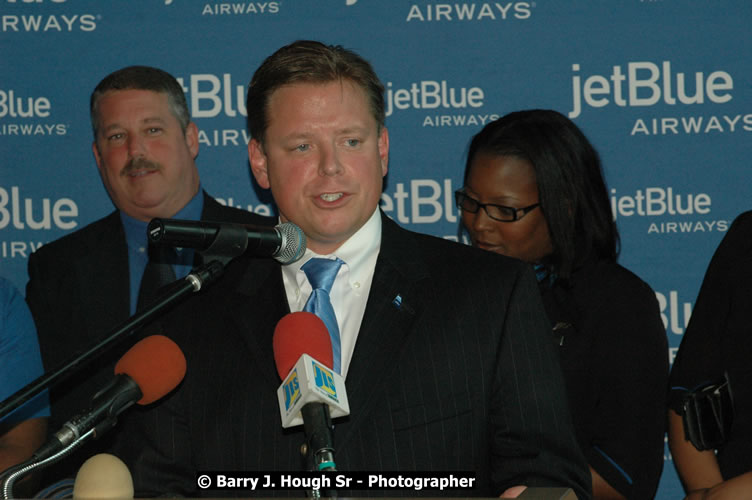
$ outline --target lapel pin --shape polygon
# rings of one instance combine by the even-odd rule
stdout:
[[[402,299],[401,295],[398,294],[393,300],[392,303],[398,310],[401,309],[402,303]]]

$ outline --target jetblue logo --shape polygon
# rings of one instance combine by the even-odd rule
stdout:
[[[285,410],[289,411],[292,406],[297,402],[301,395],[300,391],[298,375],[297,374],[297,370],[293,370],[293,371],[285,382],[284,384],[285,404]]]
[[[394,89],[392,81],[387,83],[385,99],[385,116],[391,116],[394,110],[419,109],[456,109],[479,108],[484,105],[485,94],[481,87],[451,87],[446,80],[437,81],[427,80],[418,82],[413,82],[407,87]]]
[[[338,401],[336,388],[334,382],[333,373],[321,365],[314,361],[312,363],[314,374],[314,380],[316,387],[322,390],[330,397],[334,400]]]
[[[0,118],[9,117],[18,118],[50,117],[51,103],[46,97],[35,97],[17,96],[14,90],[0,90]]]
[[[726,71],[716,70],[706,75],[704,71],[696,71],[693,75],[684,71],[676,72],[671,65],[671,61],[662,61],[660,65],[649,61],[635,61],[620,65],[613,65],[611,74],[602,74],[580,75],[580,64],[576,63],[572,65],[572,81],[573,109],[568,114],[569,118],[577,118],[586,106],[593,108],[600,108],[613,104],[620,107],[648,107],[656,105],[662,101],[665,105],[698,105],[706,103],[721,104],[731,101],[734,84],[732,76]]]
[[[209,74],[192,74],[187,80],[181,77],[176,78],[182,87],[191,106],[191,115],[193,119],[218,117],[222,112],[225,116],[234,117],[238,115],[247,116],[245,104],[245,84],[238,84],[232,81],[232,77],[228,72],[221,75]]]
[[[76,228],[78,224],[77,219],[79,212],[77,204],[71,198],[61,198],[53,201],[49,198],[34,198],[22,196],[19,186],[12,186],[9,191],[0,185],[0,230],[10,227],[21,230],[25,229],[38,230],[60,229],[69,230]]]
[[[457,210],[454,205],[452,179],[444,179],[440,181],[431,179],[412,179],[407,187],[404,183],[397,183],[393,193],[382,193],[380,206],[389,216],[401,223],[410,224],[419,224],[434,223],[444,220],[450,223],[458,223]]]
[[[634,194],[618,195],[615,188],[611,188],[611,204],[614,220],[619,216],[627,217],[634,216],[690,215],[699,214],[705,215],[711,212],[712,199],[708,193],[675,193],[672,187],[648,187],[643,190],[637,189]]]

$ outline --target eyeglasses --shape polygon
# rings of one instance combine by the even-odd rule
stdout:
[[[494,204],[484,204],[473,198],[468,196],[463,190],[458,190],[454,192],[457,206],[462,210],[473,214],[477,213],[480,208],[484,209],[488,216],[492,219],[503,222],[515,222],[540,205],[539,202],[529,206],[521,208],[517,208]]]

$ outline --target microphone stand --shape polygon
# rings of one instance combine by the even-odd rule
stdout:
[[[206,286],[214,282],[222,275],[227,264],[245,251],[237,245],[239,230],[244,234],[245,229],[223,224],[219,229],[215,239],[209,247],[200,252],[207,263],[195,269],[182,280],[177,280],[169,286],[142,311],[138,312],[116,327],[100,340],[80,354],[73,357],[57,368],[40,376],[0,403],[0,419],[48,387],[57,383],[84,366],[98,355],[112,347],[120,339],[155,318],[190,294],[199,291]]]
[[[73,357],[55,369],[42,375],[19,390],[0,404],[0,418],[6,415],[39,393],[47,387],[57,383],[82,367],[96,356],[109,349],[115,342],[151,320],[189,294],[200,290],[204,285],[217,277],[223,271],[223,267],[218,261],[213,261],[195,270],[181,280],[177,281],[155,299],[148,307],[132,316],[116,327],[101,340],[80,354]]]
[[[16,480],[38,468],[43,468],[57,462],[69,454],[76,448],[96,435],[96,426],[79,437],[56,453],[48,457],[39,460],[36,454],[26,461],[11,467],[0,474],[0,498],[7,500],[13,499],[13,490]]]
[[[321,403],[308,403],[301,408],[304,425],[304,432],[306,436],[306,449],[308,461],[312,471],[319,472],[337,471],[334,458],[333,427],[328,406]],[[322,497],[337,498],[337,493],[335,488],[323,490],[307,490],[308,496],[317,499]]]
[[[168,286],[142,311],[138,312],[116,327],[94,345],[65,362],[60,367],[39,377],[0,403],[0,419],[14,410],[49,386],[57,383],[75,371],[83,367],[95,357],[113,346],[116,342],[156,317],[191,293],[197,292],[221,277],[227,264],[246,250],[237,246],[239,228],[221,226],[212,245],[200,252],[207,263],[193,270],[190,274]],[[70,440],[63,448],[50,455],[46,445],[37,450],[31,458],[0,473],[0,499],[11,499],[14,482],[27,473],[41,467],[45,467],[60,460],[86,441],[96,437],[115,425],[116,419],[110,417],[79,436],[69,432],[64,436],[63,442]]]

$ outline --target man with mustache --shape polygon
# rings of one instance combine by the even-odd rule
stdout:
[[[175,252],[171,256],[157,255],[148,249],[146,227],[152,218],[198,219],[271,226],[276,220],[242,210],[223,206],[202,190],[195,160],[199,151],[198,128],[191,121],[184,93],[174,77],[158,68],[132,66],[115,71],[100,82],[90,96],[90,111],[94,137],[93,152],[102,181],[116,208],[110,215],[41,248],[30,256],[27,300],[37,326],[44,367],[49,371],[82,351],[137,311],[147,295],[153,297],[157,284],[147,285],[141,281],[150,262],[172,270],[176,278],[186,276],[199,256],[189,249]],[[111,379],[114,362],[135,342],[131,338],[67,379],[51,392],[52,418],[50,427],[54,432],[66,421],[89,406],[92,395]],[[110,445],[107,437],[94,446],[76,454],[84,459]],[[81,461],[67,459],[62,462],[74,473]],[[161,326],[148,325],[149,333],[161,333]]]

